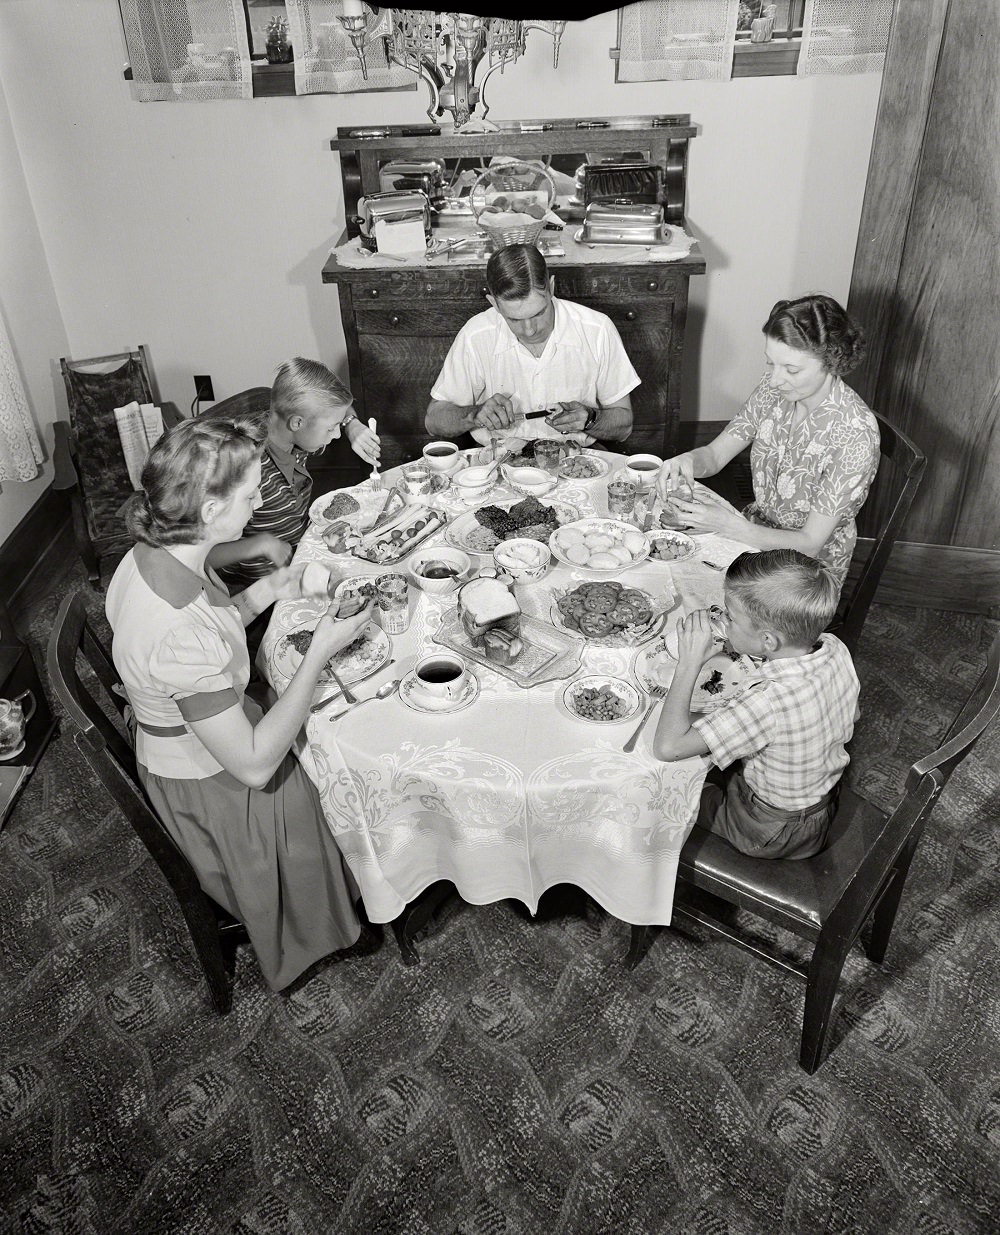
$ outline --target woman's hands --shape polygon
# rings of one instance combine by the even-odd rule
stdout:
[[[369,464],[374,465],[379,461],[381,448],[380,437],[359,420],[354,420],[346,431],[351,447],[355,454]]]
[[[657,476],[656,485],[658,495],[662,501],[674,501],[677,495],[693,497],[693,485],[695,477],[695,461],[693,452],[686,452],[664,461],[661,465]]]
[[[321,658],[315,668],[317,674],[329,658],[346,647],[358,637],[369,623],[374,603],[370,601],[356,614],[343,620],[335,617],[338,602],[334,602],[326,613],[319,619],[307,655],[315,650],[316,654]]]
[[[261,533],[245,538],[240,542],[246,558],[265,557],[277,567],[284,567],[289,563],[294,551],[291,545],[270,533]]]
[[[683,526],[696,532],[713,532],[738,541],[747,542],[746,531],[749,522],[733,508],[720,501],[703,500],[697,497],[685,499],[675,492],[667,500]]]

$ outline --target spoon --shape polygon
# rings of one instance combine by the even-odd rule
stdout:
[[[400,685],[401,679],[395,679],[382,685],[370,696],[361,700],[356,704],[331,715],[328,719],[333,720],[337,719],[366,703],[378,699],[383,699],[388,697],[394,693]]]

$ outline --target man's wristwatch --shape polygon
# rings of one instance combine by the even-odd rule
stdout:
[[[600,409],[595,407],[590,409],[586,420],[583,427],[583,432],[589,432],[595,424],[600,414]]]

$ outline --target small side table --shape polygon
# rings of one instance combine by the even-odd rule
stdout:
[[[0,697],[10,699],[27,690],[31,691],[35,701],[35,710],[26,727],[24,747],[19,753],[5,760],[0,760],[0,827],[2,827],[22,788],[44,752],[55,730],[56,725],[29,648],[24,643],[2,641],[0,645]]]

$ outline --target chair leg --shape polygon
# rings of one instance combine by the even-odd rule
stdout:
[[[814,950],[808,973],[804,1008],[799,1063],[810,1076],[819,1068],[828,1053],[834,1003],[848,947],[832,948],[820,941]]]
[[[454,885],[448,881],[438,881],[421,893],[414,901],[409,903],[391,924],[400,952],[403,964],[409,966],[420,964],[420,959],[413,942],[414,938],[428,923],[434,914],[454,892]]]
[[[216,1011],[223,1016],[230,1011],[232,1000],[232,979],[235,966],[235,952],[239,937],[234,933],[232,937],[224,939],[220,934],[218,922],[206,903],[199,905],[182,903],[181,907]]]
[[[90,537],[82,504],[82,499],[77,491],[71,491],[70,496],[73,535],[77,550],[87,572],[89,583],[96,589],[100,589],[100,566],[99,559]]]
[[[885,956],[908,872],[909,862],[906,866],[895,871],[873,915],[870,939],[865,950],[868,959],[877,964],[881,964]]]
[[[648,926],[640,926],[632,925],[630,935],[630,945],[627,953],[623,960],[623,964],[630,971],[636,969],[648,952],[652,942],[652,929]]]

